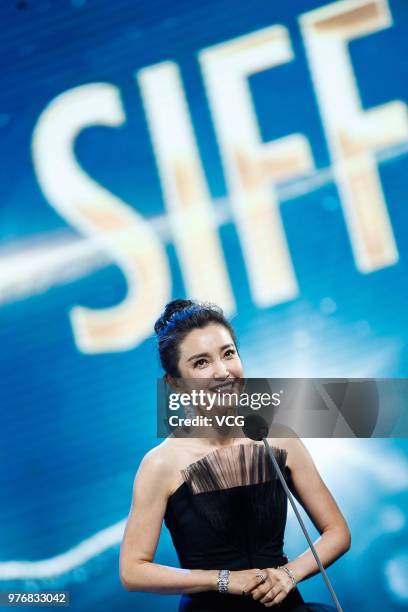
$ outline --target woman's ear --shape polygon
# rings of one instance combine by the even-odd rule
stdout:
[[[166,373],[165,378],[166,384],[173,390],[176,392],[181,393],[182,391],[181,381],[180,378],[174,377]]]

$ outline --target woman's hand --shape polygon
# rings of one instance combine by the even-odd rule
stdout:
[[[229,576],[228,593],[236,595],[243,595],[243,590],[249,595],[251,590],[255,588],[262,583],[262,579],[256,576],[261,570],[256,568],[255,569],[251,569],[236,571],[231,571]]]
[[[250,588],[249,585],[244,586],[244,590],[255,600],[257,600],[266,607],[271,607],[282,602],[291,590],[295,588],[289,576],[282,569],[274,568],[266,568],[260,571],[266,575],[266,578],[264,582]]]

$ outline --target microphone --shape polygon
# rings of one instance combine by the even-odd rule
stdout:
[[[338,612],[343,612],[337,597],[319,557],[300,514],[297,508],[292,495],[272,450],[266,438],[269,431],[268,423],[262,416],[255,414],[246,415],[244,419],[243,431],[248,438],[258,441],[262,440],[267,451],[272,464],[275,469],[300,525],[328,589]]]

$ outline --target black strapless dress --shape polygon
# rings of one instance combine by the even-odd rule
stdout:
[[[246,443],[223,448],[212,452],[182,471],[184,482],[169,498],[164,519],[169,530],[182,568],[195,569],[219,569],[240,570],[252,568],[270,568],[287,563],[288,559],[283,550],[284,534],[287,515],[287,497],[267,454],[263,443]],[[221,594],[216,591],[208,591],[194,594],[183,594],[178,612],[259,612],[268,608],[248,596]],[[320,604],[306,605],[297,587],[275,608],[280,612],[332,611],[336,609]],[[286,480],[290,482],[290,471],[286,464],[287,450],[275,447],[273,451]]]

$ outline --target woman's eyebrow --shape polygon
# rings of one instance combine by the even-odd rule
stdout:
[[[197,354],[190,357],[186,360],[188,362],[194,359],[196,359],[202,357],[208,357],[209,355],[209,354],[205,352],[203,353]],[[229,343],[220,347],[220,351],[224,350],[229,347],[233,347],[234,345],[233,343]]]

